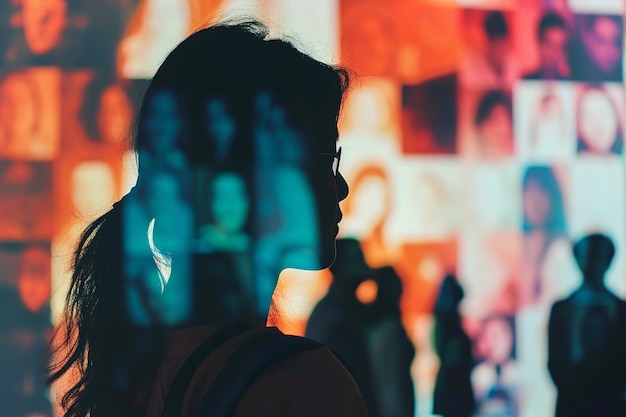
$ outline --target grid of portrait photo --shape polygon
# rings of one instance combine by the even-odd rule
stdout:
[[[344,206],[343,234],[358,237],[371,266],[393,265],[405,283],[401,302],[404,324],[417,350],[413,370],[420,413],[427,414],[432,410],[431,398],[441,364],[434,339],[436,308],[444,294],[442,281],[452,274],[465,293],[459,306],[465,331],[472,341],[473,367],[470,375],[476,400],[476,416],[554,416],[556,391],[547,368],[547,326],[552,303],[569,295],[583,282],[572,253],[571,242],[594,231],[611,237],[618,251],[604,282],[620,297],[626,296],[625,264],[624,127],[626,108],[623,81],[624,4],[616,1],[551,0],[367,1],[343,0],[340,6],[341,61],[362,75],[350,91],[342,121],[343,171],[352,189]]]
[[[616,256],[606,276],[607,287],[620,297],[626,297],[626,175],[623,156],[626,101],[624,86],[624,2],[613,0],[5,0],[0,5],[0,361],[0,406],[7,416],[53,416],[50,392],[45,388],[37,359],[60,315],[71,272],[72,252],[83,229],[129,191],[136,181],[136,157],[131,150],[133,118],[148,82],[168,52],[189,33],[214,19],[245,14],[267,22],[275,33],[292,35],[298,47],[320,59],[348,67],[354,76],[340,118],[341,171],[350,186],[350,196],[341,204],[343,218],[338,236],[358,239],[369,268],[394,267],[402,282],[403,292],[399,302],[404,328],[416,351],[411,369],[419,415],[431,415],[436,379],[441,366],[434,338],[435,311],[446,279],[456,280],[465,294],[458,307],[472,347],[471,381],[476,402],[475,416],[546,417],[554,414],[556,391],[547,369],[547,326],[551,305],[580,286],[582,278],[572,254],[571,242],[594,231],[608,235],[616,246]],[[308,317],[333,280],[330,271],[303,272],[285,271],[278,284],[283,298],[276,304],[286,318],[279,326],[287,333],[304,334]],[[225,178],[212,195],[232,195],[235,186],[242,205],[246,203],[245,187],[234,178]],[[249,242],[242,213],[229,243]],[[208,216],[202,233],[212,237],[214,216]],[[178,107],[160,109],[172,118]],[[168,178],[160,182],[167,196]]]

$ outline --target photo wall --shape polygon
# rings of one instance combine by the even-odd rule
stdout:
[[[322,60],[346,66],[355,74],[340,120],[341,170],[351,188],[344,203],[340,237],[358,237],[370,267],[393,266],[402,278],[404,290],[401,305],[404,326],[417,351],[412,368],[419,415],[428,415],[439,362],[433,347],[433,310],[443,277],[454,274],[466,293],[461,306],[465,330],[473,343],[476,366],[471,374],[480,417],[489,413],[494,386],[506,392],[506,416],[551,416],[556,393],[546,368],[548,316],[551,304],[576,288],[582,281],[571,253],[571,241],[591,232],[603,232],[613,239],[618,252],[605,282],[620,297],[626,297],[625,256],[626,250],[624,144],[626,97],[624,90],[624,3],[612,0],[190,0],[8,0],[0,3],[0,290],[2,294],[0,326],[0,357],[12,378],[0,378],[0,404],[12,404],[8,415],[51,414],[48,395],[31,364],[60,314],[76,239],[84,227],[130,190],[136,177],[135,157],[130,150],[132,118],[148,81],[168,51],[188,34],[209,20],[246,14],[267,22],[275,33],[292,35],[300,48]],[[308,316],[333,279],[328,271],[314,273],[287,271],[280,278],[284,332],[303,334]]]

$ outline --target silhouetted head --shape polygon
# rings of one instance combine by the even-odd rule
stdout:
[[[377,285],[377,294],[376,299],[374,302],[381,313],[400,313],[399,305],[403,290],[402,280],[394,268],[390,266],[385,266],[375,271],[374,275],[374,279]]]
[[[577,263],[583,274],[584,281],[592,283],[598,283],[602,282],[603,278],[611,263],[615,254],[615,247],[612,241],[608,236],[601,234],[592,234],[584,237],[577,241],[573,246],[573,253]]]
[[[336,241],[336,257],[335,262],[331,265],[330,270],[333,275],[333,285],[350,290],[354,290],[360,283],[368,277],[370,270],[365,260],[361,245],[357,239],[351,238],[343,238]]]
[[[336,148],[338,115],[347,83],[346,71],[322,63],[301,52],[287,41],[270,38],[266,27],[254,21],[236,24],[220,24],[194,33],[178,45],[165,59],[147,88],[136,123],[135,147],[138,153],[139,171],[136,189],[150,192],[152,188],[144,186],[162,171],[174,173],[180,189],[193,190],[191,199],[179,206],[180,215],[175,216],[179,231],[171,227],[170,246],[179,248],[181,253],[161,253],[178,272],[172,272],[172,281],[165,280],[164,287],[174,287],[171,282],[194,279],[194,263],[200,246],[204,252],[229,246],[217,244],[231,228],[249,235],[253,277],[239,277],[258,298],[260,312],[268,306],[279,272],[284,268],[321,269],[328,267],[335,258],[335,240],[341,215],[338,203],[347,196],[347,186],[337,168],[340,156]],[[143,222],[151,222],[154,235],[166,236],[158,230],[167,226],[166,222],[148,207],[143,214]],[[137,242],[138,221],[134,221],[127,231],[131,242]],[[163,196],[158,194],[143,199],[158,200]],[[152,247],[153,252],[163,252],[163,248]],[[194,243],[209,237],[211,242]],[[185,296],[178,294],[177,299],[184,300]],[[210,237],[202,231],[211,230]],[[186,236],[184,230],[194,230]]]
[[[457,313],[459,304],[460,304],[464,296],[464,291],[454,275],[448,273],[444,278],[441,284],[435,305],[434,312],[437,314],[444,314]]]

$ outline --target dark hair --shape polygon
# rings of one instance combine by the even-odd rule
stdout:
[[[443,279],[440,286],[434,309],[434,314],[458,314],[458,308],[464,296],[464,291],[455,276],[451,274],[447,274]]]
[[[125,308],[120,306],[124,294],[123,241],[123,210],[133,198],[135,191],[131,191],[108,212],[90,224],[81,236],[74,257],[72,278],[67,296],[64,316],[57,330],[55,344],[59,359],[50,364],[49,383],[57,381],[70,370],[79,370],[79,378],[64,396],[61,403],[66,410],[65,417],[133,416],[132,390],[146,381],[160,354],[165,329],[159,326],[138,328],[129,322]],[[348,82],[348,73],[344,70],[321,63],[298,50],[286,40],[268,38],[269,30],[255,20],[237,23],[224,23],[200,30],[182,41],[168,56],[158,70],[146,91],[146,100],[161,90],[174,91],[190,112],[189,133],[184,143],[177,143],[179,150],[192,165],[208,163],[211,157],[202,151],[206,146],[194,120],[195,113],[206,96],[212,94],[227,96],[243,109],[247,109],[259,93],[269,90],[293,104],[294,113],[306,106],[316,118],[311,124],[313,139],[327,138],[329,126],[316,120],[336,120]],[[152,169],[141,158],[141,152],[151,148],[142,123],[147,111],[145,99],[136,122],[135,147],[140,153],[138,184],[139,189]],[[252,134],[240,134],[238,138],[243,149],[252,150]],[[250,152],[235,155],[244,166],[250,157]],[[140,227],[145,236],[137,236],[149,251],[145,230]]]
[[[500,11],[492,11],[487,14],[483,24],[486,35],[487,34],[488,38],[492,40],[501,38],[505,38],[509,35],[508,26],[503,13]]]
[[[616,251],[615,246],[610,238],[603,234],[595,233],[583,237],[576,242],[573,246],[573,254],[576,261],[584,274],[584,278],[588,279],[601,278],[609,267],[614,257]],[[590,271],[599,272],[598,276],[589,275]]]
[[[543,41],[546,31],[553,28],[560,29],[567,31],[568,27],[567,23],[561,15],[553,11],[549,11],[544,14],[540,20],[538,25],[537,32],[537,36],[539,41]]]
[[[566,231],[566,224],[564,206],[562,194],[557,180],[551,167],[547,166],[529,166],[526,170],[523,180],[523,190],[527,189],[531,182],[539,186],[550,200],[550,211],[544,227],[549,233],[564,234]],[[523,223],[523,231],[528,232],[536,229],[536,227],[530,223],[524,212]]]
[[[617,131],[610,149],[609,152],[615,154],[622,154],[624,145],[622,118],[620,117],[620,113],[613,99],[601,85],[586,85],[582,91],[577,102],[576,115],[577,122],[581,120],[580,113],[581,115],[581,107],[582,99],[587,93],[595,91],[603,94],[610,103],[613,110],[616,116],[617,124]],[[582,152],[589,151],[589,147],[585,141],[581,136],[579,126],[577,126],[577,149],[579,153]]]
[[[511,116],[512,114],[512,107],[511,100],[505,92],[500,90],[489,90],[481,98],[478,104],[474,120],[475,125],[478,126],[489,119],[494,108],[498,106],[503,106]]]

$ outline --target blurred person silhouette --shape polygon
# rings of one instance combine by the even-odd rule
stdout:
[[[45,375],[41,368],[41,356],[48,341],[51,328],[49,303],[50,295],[50,253],[48,245],[36,243],[22,247],[17,274],[15,288],[8,286],[0,288],[0,363],[0,400],[3,415],[19,417],[52,416],[52,410],[45,381]]]
[[[273,415],[278,416],[327,415],[366,416],[365,406],[354,379],[328,349],[311,340],[282,334],[246,314],[251,310],[266,317],[278,314],[271,306],[266,289],[275,285],[281,270],[288,268],[321,270],[331,265],[335,257],[335,240],[342,215],[338,203],[348,195],[347,185],[339,171],[340,151],[337,147],[337,119],[348,80],[347,71],[314,60],[286,41],[269,37],[269,29],[256,21],[221,23],[195,32],[179,44],[162,63],[145,93],[134,137],[139,163],[137,185],[109,211],[87,227],[78,244],[65,310],[54,339],[49,381],[59,393],[65,417],[233,415]],[[241,310],[229,301],[238,278],[229,271],[228,258],[196,249],[200,215],[183,193],[196,190],[196,172],[214,172],[213,157],[206,149],[202,111],[208,97],[217,95],[239,103],[234,119],[238,121],[230,168],[242,170],[250,185],[251,240],[254,300]],[[301,195],[311,196],[307,210],[302,210]],[[180,215],[183,200],[193,215]],[[268,253],[275,254],[274,264],[268,266]]]
[[[459,307],[465,293],[454,275],[446,275],[441,284],[434,308],[434,341],[436,353],[439,357],[440,364],[436,379],[433,397],[433,413],[448,417],[468,417],[473,415],[475,407],[474,394],[470,377],[474,363],[471,342],[463,328]]]
[[[537,37],[539,58],[539,62],[537,68],[524,75],[523,79],[537,79],[560,80],[570,79],[572,70],[568,61],[568,56],[567,52],[569,40],[569,29],[568,25],[562,16],[556,12],[548,11],[543,15],[539,21],[537,29]]]
[[[367,348],[369,352],[373,393],[378,407],[378,415],[388,417],[413,417],[415,413],[415,393],[411,373],[411,366],[415,353],[415,348],[407,335],[401,319],[401,313],[399,305],[403,290],[401,279],[393,267],[387,266],[373,271],[372,277],[377,289],[376,298],[365,306],[364,318],[366,323],[367,339]]]
[[[566,236],[567,231],[564,202],[560,186],[552,168],[548,166],[529,166],[524,173],[522,188],[523,230],[524,234],[523,247],[523,256],[524,266],[520,284],[519,301],[522,305],[532,304],[538,301],[541,297],[543,289],[543,267],[548,259],[552,245]]]
[[[333,278],[327,294],[321,299],[312,312],[309,318],[306,329],[306,336],[323,343],[330,348],[352,373],[368,407],[368,416],[384,416],[379,411],[374,386],[380,381],[374,381],[370,361],[366,317],[368,309],[357,298],[356,291],[360,284],[372,277],[372,271],[366,262],[359,241],[352,238],[337,239],[337,255],[334,263],[330,268]]]
[[[616,104],[604,87],[591,85],[583,88],[578,97],[577,106],[577,143],[579,154],[599,155],[622,154],[624,142],[622,118]]]
[[[517,369],[515,361],[515,346],[516,342],[513,318],[501,315],[491,315],[482,320],[480,329],[475,342],[475,355],[479,362],[472,371],[472,379],[476,400],[476,416],[503,417],[514,417],[518,415],[518,402],[516,389],[517,383]]]
[[[558,391],[555,416],[559,417],[566,416],[619,416],[626,415],[626,361],[624,357],[626,337],[624,331],[626,324],[626,303],[611,292],[604,284],[604,277],[615,255],[615,246],[608,236],[601,234],[592,234],[583,237],[573,245],[573,254],[583,276],[583,284],[567,297],[554,303],[551,309],[548,327],[548,369]]]
[[[516,72],[514,56],[511,51],[512,45],[508,24],[504,15],[501,11],[490,11],[484,16],[482,28],[487,41],[485,47],[480,53],[471,53],[461,67],[460,82],[466,88],[489,89],[500,89],[509,90],[516,78]]]
[[[513,155],[513,118],[511,102],[507,94],[499,90],[492,90],[483,94],[478,103],[474,119],[474,124],[476,131],[480,155],[486,158],[495,158]]]
[[[623,28],[622,17],[617,15],[591,15],[578,15],[579,23],[577,41],[573,46],[572,57],[572,75],[575,80],[599,82],[606,81],[622,82],[623,78],[622,70]]]

